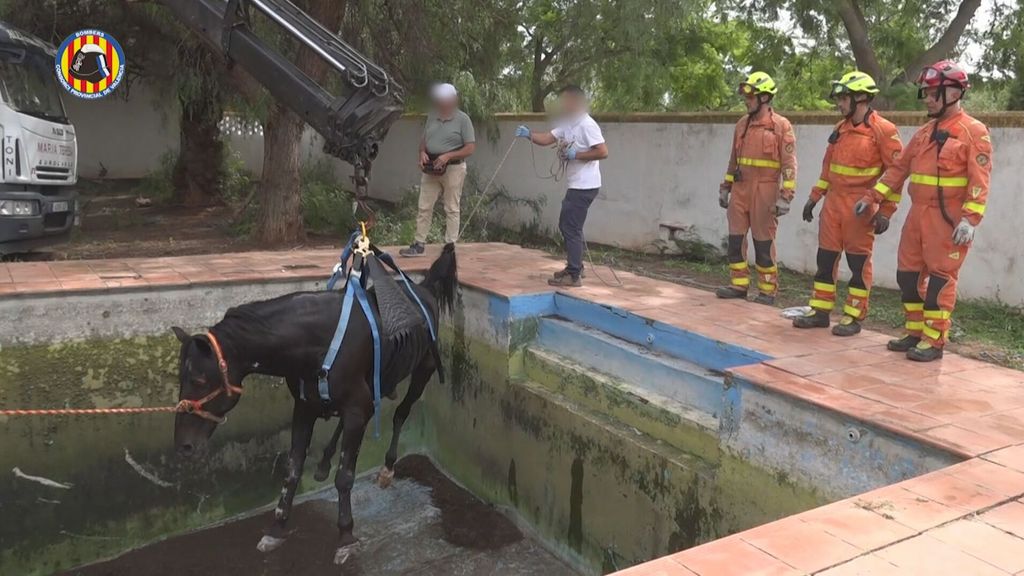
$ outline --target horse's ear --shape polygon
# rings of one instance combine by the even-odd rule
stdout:
[[[188,342],[191,338],[191,336],[181,328],[174,325],[171,329],[179,340],[183,344]]]
[[[206,355],[213,355],[213,349],[209,339],[206,335],[197,335],[192,338],[192,342],[193,341],[200,352]]]

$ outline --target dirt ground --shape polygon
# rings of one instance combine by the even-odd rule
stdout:
[[[386,490],[379,489],[368,476],[358,480],[352,496],[357,535],[361,540],[359,551],[340,568],[332,563],[338,533],[335,522],[337,505],[331,490],[319,498],[295,506],[289,525],[293,531],[280,549],[264,554],[257,552],[256,543],[273,518],[270,512],[173,538],[128,553],[116,559],[66,572],[64,576],[286,576],[369,576],[402,575],[431,576],[525,576],[529,575],[568,576],[579,574],[525,535],[510,520],[451,481],[424,456],[411,455],[396,463],[396,482]]]

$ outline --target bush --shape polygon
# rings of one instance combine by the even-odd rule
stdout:
[[[158,167],[139,181],[132,191],[138,196],[149,198],[156,203],[166,203],[172,200],[175,190],[173,182],[174,169],[177,162],[178,152],[169,150],[160,156]]]

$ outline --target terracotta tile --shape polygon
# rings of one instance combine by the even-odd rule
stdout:
[[[0,263],[0,284],[14,282],[7,267],[8,264]]]
[[[60,292],[62,289],[59,283],[55,280],[42,281],[22,282],[15,281],[12,285],[18,293],[27,294],[40,294]]]
[[[974,512],[993,505],[1007,498],[1006,497],[986,487],[981,486],[970,480],[941,470],[900,483],[902,487],[914,493],[954,508],[969,512]],[[1005,480],[1000,480],[1000,486]]]
[[[983,455],[983,459],[994,462],[1013,469],[1024,472],[1024,444],[1008,447]]]
[[[987,523],[1005,532],[1013,534],[1024,539],[1024,503],[1017,501],[1013,501],[999,506],[982,514],[978,518],[982,521]]]
[[[63,279],[60,283],[62,290],[71,291],[87,290],[88,291],[104,291],[108,288],[105,282],[97,278],[96,280],[75,280],[65,281]]]
[[[858,369],[847,369],[844,370],[813,375],[808,378],[814,381],[828,385],[842,390],[851,391],[877,386],[886,382],[878,378],[862,375]]]
[[[925,378],[931,374],[927,368],[924,368],[920,365],[902,358],[894,361],[867,366],[860,368],[860,373],[889,383],[897,383],[916,380],[921,378]]]
[[[980,458],[976,458],[941,470],[941,472],[949,474],[961,479],[972,482],[991,491],[1009,498],[1024,496],[1024,473]]]
[[[822,529],[826,532],[864,551],[876,549],[917,534],[915,530],[856,505],[853,501],[842,501],[801,514],[799,518],[806,523]]]
[[[701,576],[797,576],[805,573],[794,568],[734,536],[713,542],[675,554],[668,557]]]
[[[1005,368],[993,366],[988,366],[983,368],[961,372],[955,375],[954,377],[976,383],[992,386],[1007,386],[1024,387],[1024,372],[1017,371]]]
[[[941,575],[1004,576],[1006,573],[945,543],[925,535],[921,535],[876,552],[877,556],[892,563],[914,575]]]
[[[815,572],[842,563],[859,555],[861,550],[825,531],[823,526],[793,519],[789,519],[768,525],[764,527],[740,534],[741,538],[750,544],[793,567],[808,572]]]
[[[858,506],[920,532],[966,515],[966,511],[950,507],[905,489],[898,485],[893,485],[864,494],[855,498],[853,503]]]
[[[695,573],[667,557],[663,557],[646,563],[640,564],[630,568],[614,573],[614,576],[695,576]]]
[[[795,375],[804,377],[832,371],[826,359],[810,356],[805,356],[803,357],[793,357],[770,360],[765,362],[766,365],[776,368]]]
[[[891,408],[871,414],[871,418],[873,422],[893,428],[914,431],[921,431],[936,427],[945,424],[943,421],[927,416],[922,415],[905,409],[895,408]]]
[[[853,392],[854,394],[874,400],[880,401],[895,407],[907,407],[922,403],[930,399],[930,395],[921,391],[917,391],[889,384],[884,384],[860,389]]]
[[[857,558],[849,562],[823,572],[819,572],[816,576],[907,576],[907,572],[893,564],[873,554],[869,554]]]
[[[999,441],[1005,446],[1024,443],[1024,423],[1019,419],[1021,414],[1002,413],[1004,414],[990,414],[985,416],[955,421],[956,425]]]
[[[1003,439],[949,424],[926,430],[921,432],[922,436],[931,439],[944,446],[969,456],[975,456],[1007,446],[1007,442]]]
[[[968,554],[1010,573],[1024,570],[1024,540],[1007,533],[981,521],[964,519],[951,523],[931,531],[928,535]]]
[[[0,295],[7,294],[13,294],[19,292],[17,284],[11,283],[2,283],[0,286]]]

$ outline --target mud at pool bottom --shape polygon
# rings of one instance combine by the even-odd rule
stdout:
[[[272,511],[166,540],[127,553],[113,560],[64,572],[64,576],[274,576],[294,575],[315,576],[370,576],[403,575],[432,576],[521,575],[570,576],[580,574],[516,528],[515,524],[492,507],[456,485],[425,457],[413,454],[396,463],[396,482],[384,491],[374,484],[372,474],[361,477],[353,488],[352,502],[360,548],[342,568],[332,562],[338,535],[336,525],[337,503],[334,491],[324,491],[311,500],[294,506],[289,524],[291,535],[279,549],[263,555],[255,549],[263,530],[272,522]]]

